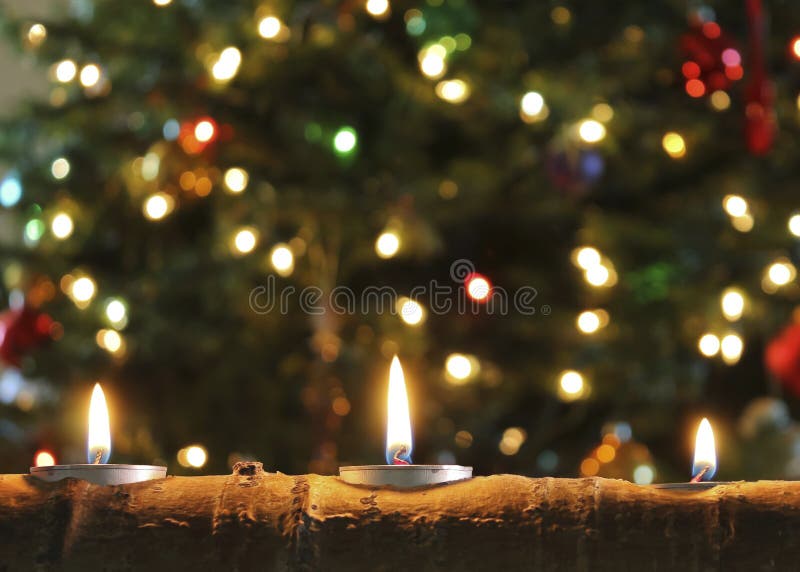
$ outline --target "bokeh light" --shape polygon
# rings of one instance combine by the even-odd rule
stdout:
[[[586,392],[586,385],[585,380],[582,374],[574,370],[566,370],[559,375],[558,392],[559,397],[564,401],[574,401],[583,397]]]
[[[397,311],[402,321],[406,324],[412,326],[416,326],[420,325],[425,321],[426,313],[424,308],[416,301],[402,296],[398,301],[397,306]]]
[[[721,341],[720,346],[721,354],[724,362],[729,365],[732,365],[738,362],[742,354],[744,346],[744,343],[741,337],[737,334],[732,333],[724,336]]]
[[[698,342],[698,348],[701,354],[707,357],[713,357],[720,351],[720,342],[719,337],[711,333],[707,333],[702,335]]]
[[[237,230],[234,235],[232,245],[235,254],[248,254],[254,250],[258,242],[258,231],[252,227],[244,227]]]
[[[398,253],[401,243],[399,236],[394,231],[385,231],[378,236],[375,243],[375,251],[380,258],[387,259],[394,257]]]
[[[683,158],[686,154],[686,147],[685,142],[682,136],[675,132],[667,132],[662,139],[662,145],[666,153],[673,158]]]
[[[64,240],[72,235],[74,228],[74,223],[70,215],[64,212],[60,212],[55,215],[51,221],[51,231],[57,240]]]
[[[174,210],[175,202],[171,195],[162,192],[158,192],[149,196],[145,201],[143,205],[143,213],[147,219],[154,221],[158,221],[163,219]]]
[[[243,168],[233,167],[227,170],[224,175],[224,181],[225,187],[230,193],[237,194],[243,192],[247,187],[249,180],[249,175]]]
[[[606,129],[603,124],[593,119],[586,119],[581,122],[578,127],[578,132],[580,137],[584,142],[592,144],[602,141],[606,135]]]
[[[295,262],[294,259],[294,255],[291,249],[287,244],[279,243],[274,246],[270,254],[270,259],[273,269],[281,276],[285,277],[291,275],[293,271]]]

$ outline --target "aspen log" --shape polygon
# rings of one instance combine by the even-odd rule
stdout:
[[[800,570],[800,483],[772,481],[723,484],[709,490],[688,493],[635,485],[629,482],[599,478],[565,479],[499,475],[411,490],[347,485],[335,477],[312,475],[293,476],[263,472],[259,463],[240,464],[230,476],[175,477],[121,486],[100,486],[70,479],[49,484],[25,475],[0,475],[0,570],[178,570],[341,571],[593,571],[723,571]]]

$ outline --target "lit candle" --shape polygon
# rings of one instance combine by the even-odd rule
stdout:
[[[687,483],[669,483],[653,485],[657,488],[677,490],[694,491],[708,489],[724,483],[711,481],[716,472],[717,464],[715,442],[712,428],[707,418],[703,418],[696,433],[694,459],[692,469],[692,479]]]
[[[472,468],[456,465],[412,465],[411,453],[413,447],[409,405],[404,374],[399,360],[395,355],[390,368],[387,405],[386,458],[387,465],[348,466],[340,468],[340,476],[346,483],[368,485],[392,485],[400,487],[412,487],[443,483],[472,478]]]
[[[91,398],[89,412],[87,447],[87,464],[55,465],[30,467],[31,476],[47,481],[56,481],[68,478],[76,478],[102,485],[118,485],[166,477],[166,466],[114,464],[106,464],[110,457],[111,445],[109,416],[105,396],[99,383],[94,386]]]

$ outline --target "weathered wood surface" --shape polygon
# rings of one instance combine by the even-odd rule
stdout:
[[[721,571],[800,570],[800,483],[768,481],[722,485],[708,491],[687,493],[664,491],[620,481],[597,478],[576,479],[530,478],[508,475],[480,477],[468,481],[407,491],[347,485],[334,477],[312,475],[292,476],[264,472],[246,465],[230,476],[178,477],[123,486],[104,487],[73,480],[45,484],[25,475],[0,475],[0,570],[185,570],[348,571],[566,571]]]

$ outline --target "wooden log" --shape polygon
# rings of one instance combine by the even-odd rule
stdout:
[[[259,464],[244,464],[230,476],[176,477],[130,485],[105,487],[73,480],[45,484],[26,475],[0,475],[0,570],[145,570],[390,571],[466,570],[473,571],[623,571],[800,570],[800,483],[772,481],[726,484],[701,492],[673,492],[603,478],[563,479],[501,475],[412,490],[351,486],[334,477],[311,475],[292,476],[262,472]]]

